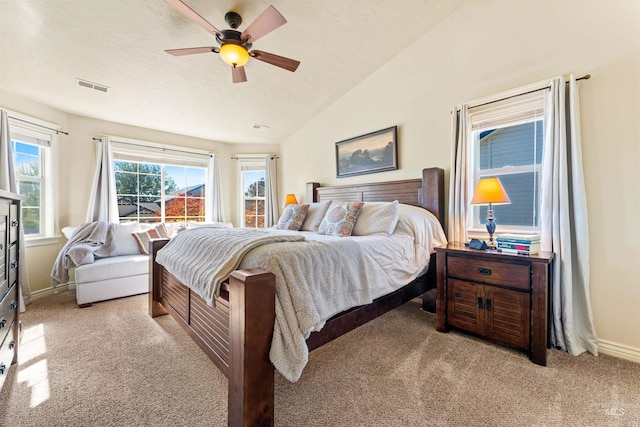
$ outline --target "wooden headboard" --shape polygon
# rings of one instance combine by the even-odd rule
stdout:
[[[319,183],[313,182],[307,183],[306,193],[306,199],[315,202],[328,200],[339,201],[362,201],[366,202],[398,200],[400,203],[417,206],[427,209],[437,217],[443,227],[445,215],[444,204],[444,170],[439,168],[427,168],[422,170],[422,179],[417,179],[360,184],[321,187]]]

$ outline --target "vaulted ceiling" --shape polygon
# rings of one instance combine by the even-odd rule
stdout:
[[[289,22],[256,41],[253,48],[298,60],[302,63],[295,73],[252,59],[245,67],[248,82],[232,84],[230,67],[213,53],[175,57],[163,52],[168,49],[216,45],[215,37],[161,0],[0,0],[0,88],[72,114],[230,143],[281,142],[306,122],[447,17],[464,0],[183,0],[186,4],[219,29],[228,28],[223,15],[232,10],[242,15],[241,32],[271,3]],[[107,93],[79,86],[77,78],[109,87]],[[269,126],[268,130],[253,129],[255,124]]]

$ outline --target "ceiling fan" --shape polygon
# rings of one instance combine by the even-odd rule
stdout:
[[[179,56],[211,52],[219,54],[225,62],[232,66],[232,77],[233,83],[245,82],[247,80],[244,68],[250,57],[282,68],[294,72],[301,63],[298,61],[259,50],[252,49],[252,44],[260,38],[286,23],[286,19],[271,5],[260,15],[242,32],[236,30],[242,22],[241,16],[235,12],[230,11],[225,16],[225,20],[231,28],[226,30],[219,30],[180,0],[164,0],[170,5],[189,19],[202,27],[207,31],[214,35],[219,46],[211,46],[166,50],[170,55]]]

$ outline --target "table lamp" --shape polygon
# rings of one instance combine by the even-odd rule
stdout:
[[[297,198],[296,198],[295,194],[286,194],[285,202],[285,206],[292,204],[298,204]]]
[[[485,177],[478,180],[473,197],[470,203],[473,205],[488,205],[488,211],[486,227],[490,237],[488,244],[488,249],[495,249],[496,247],[493,241],[493,237],[496,227],[495,219],[493,214],[492,205],[495,204],[510,204],[511,202],[509,197],[503,187],[498,177]]]

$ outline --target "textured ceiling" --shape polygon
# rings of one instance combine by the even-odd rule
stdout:
[[[231,9],[243,17],[242,31],[271,3],[289,22],[255,42],[253,48],[302,61],[295,74],[253,59],[245,67],[248,82],[232,84],[230,68],[215,53],[175,57],[163,52],[167,49],[216,45],[213,36],[160,0],[0,0],[0,88],[70,113],[116,122],[230,143],[280,142],[358,83],[448,16],[463,0],[240,0],[183,0],[218,29],[228,29],[223,16]],[[76,77],[110,87],[109,92],[105,93],[77,86]],[[269,130],[254,130],[254,123],[269,126]]]

